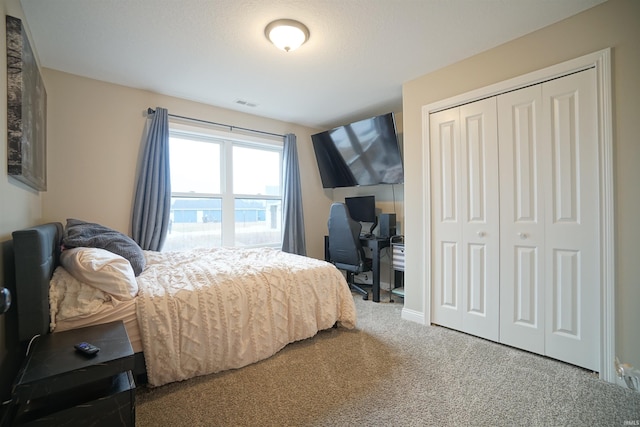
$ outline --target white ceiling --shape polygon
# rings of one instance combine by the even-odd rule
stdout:
[[[401,91],[403,83],[573,15],[605,1],[603,0],[184,0],[20,0],[41,66],[92,78],[321,129],[329,128],[372,115],[401,110]],[[294,52],[286,53],[275,48],[264,36],[264,28],[269,22],[283,18],[297,19],[309,27],[310,40]],[[238,99],[258,105],[254,108],[237,104]]]

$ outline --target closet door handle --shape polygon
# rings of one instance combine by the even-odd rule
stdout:
[[[485,237],[486,235],[487,234],[483,231],[478,231],[477,234],[479,237]]]
[[[526,233],[520,232],[519,234],[518,232],[518,236],[522,239],[523,239],[523,240],[528,238],[528,234]]]

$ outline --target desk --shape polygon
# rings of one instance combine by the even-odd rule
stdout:
[[[360,237],[361,246],[371,248],[372,264],[372,297],[374,302],[380,302],[380,254],[383,249],[391,246],[390,238],[374,236],[370,238]],[[329,239],[326,235],[324,240],[325,246],[325,260],[330,261],[329,252]]]

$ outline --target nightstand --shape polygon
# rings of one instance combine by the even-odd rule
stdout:
[[[15,417],[12,425],[56,425],[135,426],[135,384],[132,373],[134,366],[134,354],[122,321],[110,323],[45,335],[35,339],[14,384],[12,396]],[[85,341],[99,347],[100,351],[93,356],[86,356],[74,350],[74,344]]]

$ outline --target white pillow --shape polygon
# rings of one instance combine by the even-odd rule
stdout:
[[[96,248],[79,247],[64,250],[60,257],[61,264],[75,279],[110,294],[113,298],[121,300],[130,300],[138,294],[138,286],[133,269],[129,261],[121,256],[104,249]]]

